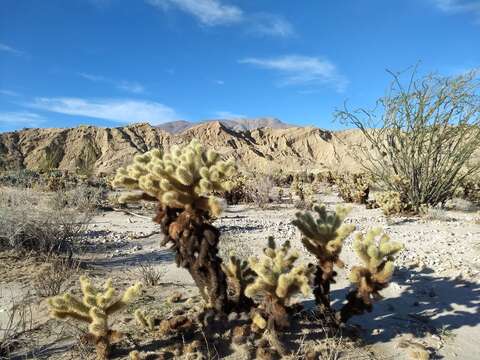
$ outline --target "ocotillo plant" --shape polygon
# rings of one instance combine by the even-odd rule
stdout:
[[[83,276],[80,279],[80,284],[83,297],[81,300],[69,293],[59,296],[53,297],[48,300],[51,315],[56,318],[63,319],[69,318],[81,321],[89,324],[89,330],[88,339],[95,344],[97,356],[97,360],[103,360],[108,359],[110,351],[110,346],[112,342],[120,338],[121,334],[116,331],[110,329],[108,321],[109,316],[125,307],[129,303],[140,293],[141,285],[137,284],[127,289],[120,297],[116,298],[116,292],[111,279],[107,280],[102,289],[95,288],[87,277]]]
[[[356,233],[353,245],[354,249],[358,256],[363,262],[365,266],[356,266],[352,268],[350,275],[350,281],[355,285],[355,289],[349,292],[347,296],[348,303],[341,310],[341,321],[345,322],[354,315],[358,315],[372,310],[372,304],[373,300],[381,298],[379,291],[387,287],[394,271],[394,260],[393,255],[402,249],[403,245],[390,241],[389,236],[383,233],[381,228],[376,228],[368,231],[366,235],[360,233]]]
[[[310,283],[313,268],[302,265],[294,265],[299,256],[297,252],[291,251],[290,244],[287,240],[281,247],[277,248],[275,242],[271,236],[268,242],[268,246],[264,250],[264,256],[259,259],[255,257],[249,258],[249,264],[251,268],[257,275],[253,283],[247,286],[245,291],[245,295],[253,299],[262,299],[259,306],[253,313],[253,323],[259,328],[267,331],[271,345],[281,354],[285,352],[277,336],[277,330],[286,329],[289,325],[288,306],[291,299],[294,295],[300,292],[305,296],[309,294],[311,290]]]
[[[121,197],[120,201],[150,200],[159,202],[158,212],[154,220],[160,224],[165,237],[164,243],[172,242],[172,247],[176,252],[176,263],[189,271],[208,306],[224,313],[228,303],[226,278],[221,268],[221,260],[218,256],[219,231],[209,223],[209,219],[220,214],[222,210],[220,200],[211,195],[215,192],[220,194],[231,188],[230,178],[237,172],[233,161],[222,161],[219,154],[212,150],[205,149],[198,141],[192,140],[190,144],[183,147],[173,147],[166,152],[156,149],[135,157],[134,162],[126,168],[119,169],[113,183],[117,187],[130,189],[137,191]]]
[[[295,215],[297,219],[292,222],[302,233],[302,242],[306,249],[316,257],[318,261],[315,274],[314,283],[314,293],[317,305],[324,311],[330,310],[330,285],[335,282],[334,278],[337,274],[333,266],[343,267],[343,263],[340,259],[340,254],[342,250],[343,242],[355,229],[355,225],[343,224],[343,221],[349,212],[348,208],[338,206],[335,212],[328,212],[324,205],[316,206],[313,208],[318,218],[314,218],[310,212],[300,212]]]

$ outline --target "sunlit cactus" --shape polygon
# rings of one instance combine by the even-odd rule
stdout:
[[[293,296],[301,292],[305,297],[310,293],[311,289],[310,285],[313,268],[303,265],[294,265],[299,256],[297,252],[291,251],[291,247],[288,241],[278,248],[277,247],[273,238],[269,238],[268,245],[264,250],[264,255],[260,258],[253,257],[249,259],[249,263],[250,267],[257,275],[254,282],[247,286],[245,293],[246,296],[256,300],[260,300],[260,304],[253,314],[252,321],[258,328],[267,330],[273,347],[281,354],[285,353],[277,337],[277,330],[287,328],[289,324],[288,307]]]
[[[342,309],[340,314],[343,322],[353,315],[360,314],[366,311],[371,311],[373,300],[381,298],[379,291],[387,287],[394,272],[394,255],[403,248],[402,244],[390,241],[389,236],[382,232],[382,228],[375,228],[368,231],[366,235],[357,233],[354,239],[353,246],[356,253],[363,263],[363,266],[354,266],[351,271],[350,276],[350,281],[355,285],[355,289],[350,292],[347,296],[348,303]]]
[[[222,209],[221,201],[212,194],[223,193],[231,188],[230,178],[236,173],[236,167],[233,161],[223,161],[217,152],[203,147],[195,138],[189,144],[182,147],[174,146],[165,152],[156,149],[135,157],[133,164],[118,170],[113,185],[120,188],[125,188],[136,191],[125,195],[119,200],[124,202],[142,200],[158,201],[159,205],[155,221],[161,225],[162,232],[165,236],[163,244],[171,243],[176,255],[177,266],[184,267],[189,271],[209,309],[213,309],[218,312],[228,312],[229,306],[226,277],[221,267],[222,260],[218,256],[218,245],[220,233],[211,223],[211,218],[219,215]]]
[[[302,232],[302,242],[306,249],[316,257],[318,261],[314,282],[314,292],[317,304],[325,310],[330,308],[330,300],[329,296],[330,288],[330,284],[334,282],[335,273],[334,266],[343,267],[343,263],[339,257],[342,250],[344,240],[354,231],[355,226],[351,224],[344,224],[343,222],[351,209],[337,205],[336,211],[327,211],[325,205],[318,205],[313,208],[316,217],[313,216],[311,212],[300,212],[296,214],[296,219],[292,222]]]
[[[156,149],[135,157],[132,165],[119,169],[113,183],[115,187],[142,191],[135,193],[129,193],[119,198],[121,202],[135,201],[147,198],[155,199],[165,206],[173,208],[198,208],[209,212],[213,215],[218,215],[221,211],[221,205],[217,198],[210,195],[214,192],[228,191],[232,186],[231,177],[237,172],[233,161],[223,161],[218,153],[210,149],[206,149],[196,140],[192,140],[189,144],[183,147],[174,146],[167,152]]]
[[[60,319],[65,319],[69,318],[81,321],[89,324],[89,339],[96,345],[97,359],[100,360],[107,359],[110,351],[110,344],[121,336],[119,333],[109,328],[109,316],[127,306],[134,298],[140,294],[141,284],[137,284],[127,289],[121,296],[117,296],[117,292],[114,287],[111,279],[107,280],[101,289],[94,287],[89,278],[83,275],[80,279],[80,285],[83,296],[81,300],[69,293],[47,299],[51,316]]]

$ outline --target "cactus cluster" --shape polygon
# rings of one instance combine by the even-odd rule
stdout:
[[[87,276],[82,276],[80,279],[80,285],[83,296],[80,300],[70,293],[66,293],[60,296],[53,297],[48,300],[51,316],[60,319],[64,319],[69,318],[83,322],[88,323],[89,335],[89,339],[96,345],[97,359],[100,360],[107,359],[110,351],[110,344],[121,336],[119,333],[109,328],[109,316],[125,307],[129,303],[140,293],[141,288],[141,284],[137,284],[127,289],[121,296],[117,296],[117,292],[114,287],[111,279],[107,280],[102,288],[96,288]]]
[[[370,187],[370,182],[366,175],[362,174],[343,174],[336,176],[334,181],[337,186],[340,197],[346,202],[350,202],[362,204],[366,204],[368,200]]]
[[[116,187],[142,191],[138,193],[130,193],[123,196],[120,201],[126,202],[144,199],[155,199],[165,206],[182,209],[195,208],[207,211],[216,216],[221,212],[221,205],[218,199],[210,195],[214,192],[221,192],[231,189],[232,183],[228,180],[237,172],[233,161],[223,161],[218,153],[210,149],[206,150],[197,140],[192,140],[189,144],[183,147],[174,146],[166,153],[158,149],[154,149],[141,155],[135,156],[133,163],[125,168],[120,168],[113,182]]]
[[[344,240],[354,231],[355,226],[351,224],[344,224],[343,222],[350,210],[349,208],[338,206],[335,212],[329,212],[324,205],[316,205],[313,210],[317,214],[315,219],[311,212],[298,212],[293,223],[299,229],[302,234],[302,242],[306,249],[316,257],[318,261],[314,284],[314,292],[317,303],[324,309],[330,308],[330,300],[329,296],[330,288],[330,284],[334,282],[335,273],[334,266],[343,267],[343,263],[339,257],[342,250]]]
[[[382,211],[385,215],[392,215],[397,214],[403,212],[407,208],[406,204],[402,201],[400,193],[395,191],[389,191],[385,192],[381,192],[375,195],[375,200]]]
[[[249,259],[250,268],[256,273],[256,277],[253,283],[247,286],[245,290],[245,295],[256,300],[260,300],[260,305],[253,313],[252,321],[257,328],[268,331],[272,345],[281,355],[284,351],[277,338],[277,330],[287,328],[289,324],[288,307],[293,296],[301,292],[305,297],[310,293],[311,289],[310,285],[313,268],[303,264],[299,265],[294,265],[299,256],[297,252],[291,251],[291,247],[288,241],[284,243],[281,247],[277,247],[273,238],[271,236],[268,240],[268,245],[264,250],[264,254],[261,258],[253,257]]]
[[[341,315],[343,322],[353,315],[360,314],[366,311],[371,311],[373,300],[381,298],[379,291],[387,287],[394,271],[394,255],[404,247],[401,244],[391,241],[388,235],[384,233],[381,228],[375,228],[368,231],[365,236],[361,233],[357,233],[354,238],[353,247],[357,255],[363,261],[363,266],[354,266],[351,271],[350,276],[350,281],[355,285],[355,289],[350,292],[347,296],[348,303],[342,308]]]

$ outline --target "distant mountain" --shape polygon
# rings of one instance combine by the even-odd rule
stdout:
[[[195,138],[202,143],[219,151],[226,157],[236,158],[240,167],[250,170],[256,169],[262,172],[271,172],[276,170],[291,171],[298,171],[302,169],[313,171],[327,168],[351,168],[354,164],[347,154],[345,144],[362,141],[362,135],[357,131],[332,132],[312,127],[289,127],[275,119],[251,119],[239,121],[209,121],[186,128],[181,133],[173,134],[148,124],[136,124],[114,128],[105,128],[90,126],[80,126],[75,128],[33,129],[12,132],[0,133],[0,169],[37,169],[47,161],[52,167],[67,170],[74,170],[86,162],[90,163],[96,173],[112,173],[120,166],[131,160],[134,155],[155,148],[166,149],[175,144],[185,144]],[[259,127],[251,130],[232,130],[237,126],[248,128]],[[177,128],[187,124],[179,122]]]
[[[182,120],[169,122],[158,125],[157,128],[162,129],[172,134],[177,134],[194,127],[211,122],[218,122],[224,125],[228,129],[238,131],[254,130],[260,128],[271,128],[276,129],[298,127],[298,126],[287,124],[276,118],[270,117],[263,117],[259,118],[219,119],[214,119],[197,122],[191,122]]]

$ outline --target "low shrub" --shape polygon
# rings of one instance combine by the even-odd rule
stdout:
[[[87,228],[93,215],[93,211],[83,208],[80,203],[81,199],[64,192],[58,192],[52,197],[37,193],[31,190],[11,189],[6,189],[0,193],[0,247],[18,250],[30,250],[41,253],[72,252],[77,241]]]
[[[407,204],[401,199],[401,194],[398,192],[392,191],[383,192],[377,193],[375,197],[375,201],[381,209],[385,215],[392,215],[401,213],[408,208]]]

